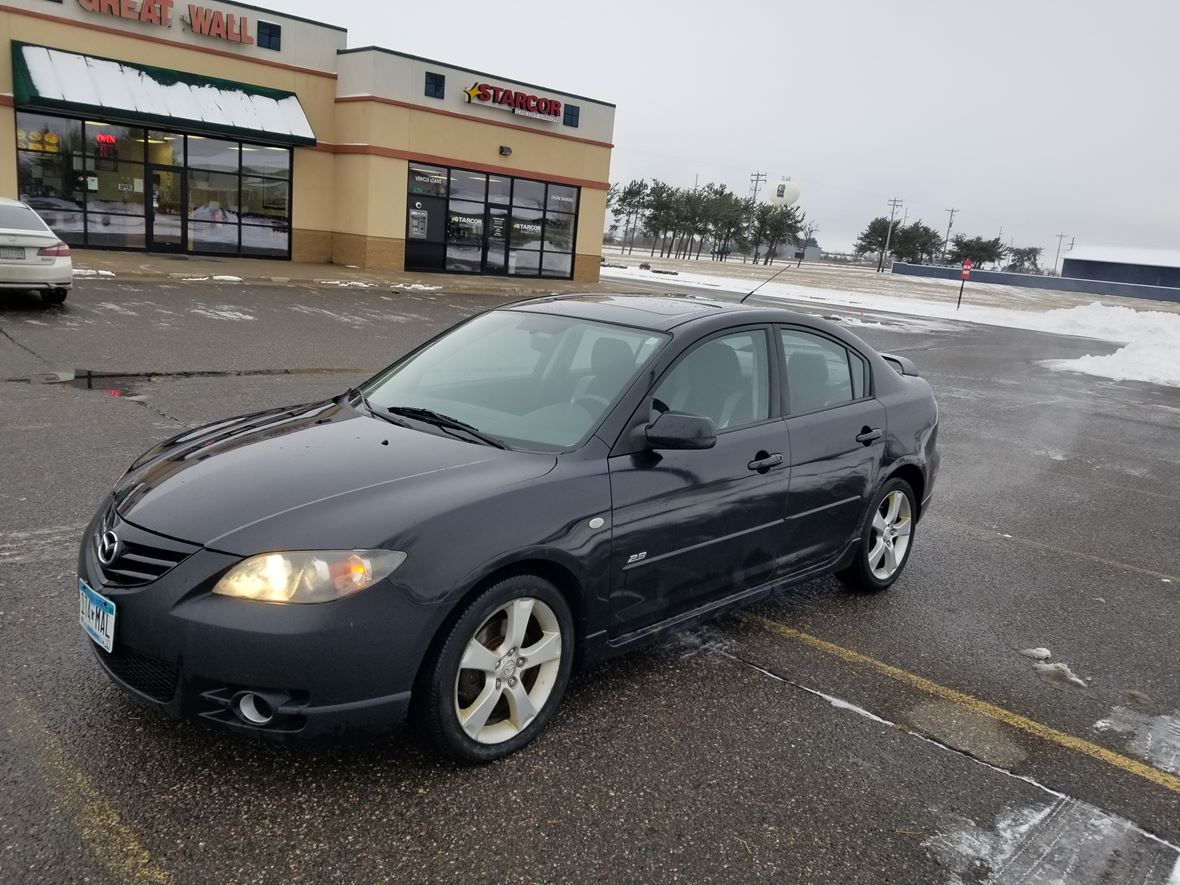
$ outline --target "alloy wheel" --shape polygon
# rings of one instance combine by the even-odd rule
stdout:
[[[882,581],[890,579],[904,562],[909,547],[913,525],[910,498],[902,491],[894,489],[885,496],[873,516],[870,548],[867,557],[869,568],[875,578]]]
[[[471,739],[483,744],[498,744],[510,739],[526,729],[548,702],[558,677],[561,664],[562,638],[559,620],[547,603],[532,597],[520,597],[508,601],[493,612],[476,630],[464,649],[455,682],[454,707],[461,728]]]

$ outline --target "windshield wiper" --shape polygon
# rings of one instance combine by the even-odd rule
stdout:
[[[426,408],[403,406],[390,406],[387,410],[395,415],[401,415],[433,425],[445,430],[457,430],[466,433],[482,442],[500,449],[508,449],[507,444],[495,437],[481,431],[477,428],[462,421]]]
[[[403,427],[409,427],[409,424],[389,414],[377,410],[369,401],[366,395],[362,389],[358,387],[354,387],[345,392],[344,396],[346,400],[356,396],[360,402],[370,414],[396,426]]]

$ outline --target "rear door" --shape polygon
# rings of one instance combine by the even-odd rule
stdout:
[[[611,635],[629,633],[684,611],[770,580],[786,545],[784,535],[791,447],[772,386],[777,372],[769,326],[726,331],[697,344],[668,369],[652,389],[656,408],[709,416],[718,428],[716,447],[704,450],[676,451],[624,450],[609,459],[613,510]]]
[[[786,422],[791,438],[790,512],[787,518],[793,545],[785,566],[788,573],[824,563],[840,553],[859,530],[870,496],[875,489],[885,448],[886,410],[873,396],[868,361],[842,343],[813,329],[783,326],[776,333],[786,380]]]

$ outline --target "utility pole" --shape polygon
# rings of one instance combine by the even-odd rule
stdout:
[[[949,239],[953,224],[954,217],[959,210],[956,208],[951,208],[943,210],[949,214],[947,232],[944,241],[942,256],[942,261],[945,265],[947,252],[949,247]]]
[[[757,171],[751,175],[750,179],[752,186],[752,201],[756,203],[759,188],[762,183],[766,182],[768,177],[766,173]]]
[[[750,179],[752,187],[751,192],[751,200],[752,210],[756,211],[758,190],[761,184],[767,181],[768,176],[767,173],[757,171],[752,173]],[[757,264],[758,254],[757,245],[754,247],[753,263]],[[756,223],[752,213],[750,220],[751,232]],[[743,264],[745,262],[743,257]]]
[[[1058,243],[1053,270],[1053,275],[1058,275],[1058,271],[1057,268],[1061,250],[1062,242],[1065,237],[1070,235],[1066,233],[1057,234]],[[1071,243],[1071,249],[1072,247],[1072,241]]]
[[[891,209],[886,241],[883,249],[880,254],[877,272],[883,272],[885,257],[888,253],[893,228],[896,209],[902,205],[903,200],[898,198],[892,198],[888,201]]]

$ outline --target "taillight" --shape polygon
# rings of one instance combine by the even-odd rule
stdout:
[[[38,250],[38,255],[42,257],[52,257],[56,258],[63,257],[69,257],[71,253],[68,245],[64,242],[59,242],[52,246],[42,248]]]

